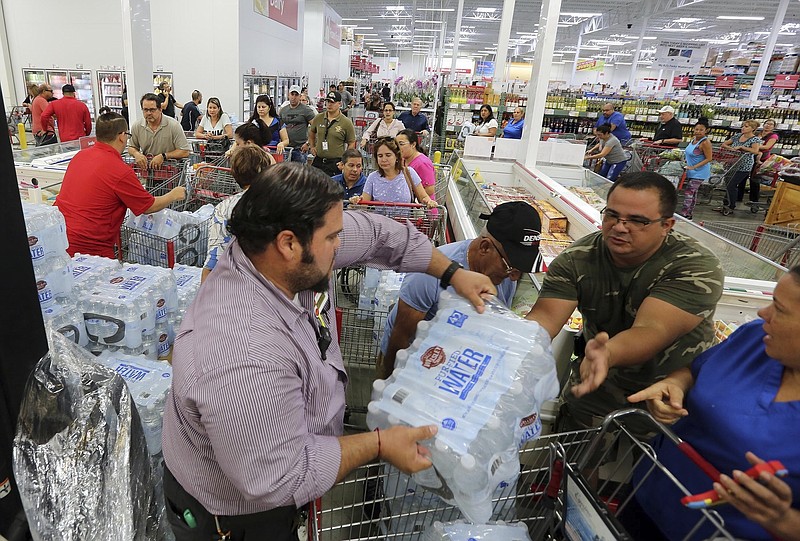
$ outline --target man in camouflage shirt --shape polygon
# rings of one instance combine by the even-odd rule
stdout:
[[[602,216],[602,230],[578,240],[557,257],[549,267],[538,300],[527,317],[541,323],[554,338],[577,307],[583,317],[583,336],[587,342],[580,369],[566,391],[566,429],[586,428],[597,424],[597,420],[612,411],[630,406],[626,398],[692,361],[694,357],[712,345],[714,311],[722,291],[724,275],[717,257],[693,239],[672,230],[677,199],[673,185],[658,173],[642,172],[621,177],[610,189]]]

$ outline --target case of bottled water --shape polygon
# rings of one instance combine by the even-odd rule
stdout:
[[[172,367],[167,363],[154,361],[138,357],[130,356],[114,352],[106,351],[97,357],[97,361],[118,373],[125,381],[138,410],[150,454],[155,456],[161,452],[161,438],[164,406],[172,378]]]
[[[145,342],[156,342],[155,329],[157,319],[166,321],[170,306],[176,307],[177,297],[174,288],[174,278],[172,278],[172,293],[169,289],[171,275],[168,269],[158,269],[137,265],[127,265],[116,271],[108,273],[105,280],[96,282],[92,288],[86,291],[80,296],[79,305],[84,314],[89,339],[103,345],[132,349],[141,348]],[[157,357],[157,349],[150,353]]]
[[[81,346],[87,346],[88,340],[83,313],[72,303],[54,304],[48,307],[42,309],[43,316],[46,327],[49,327],[65,336],[70,340]]]
[[[368,407],[367,423],[371,429],[401,424],[412,426],[435,424],[440,428],[434,440],[422,443],[430,450],[434,467],[414,475],[416,482],[458,505],[464,515],[474,523],[484,523],[492,516],[491,494],[501,482],[514,483],[519,473],[518,447],[522,420],[537,412],[540,404],[555,397],[558,392],[558,383],[548,333],[536,323],[520,318],[497,301],[488,302],[484,314],[478,314],[464,298],[445,292],[441,294],[438,315],[430,322],[420,322],[414,341],[409,349],[397,352],[395,372],[386,380],[376,380],[373,385],[372,401]]]
[[[35,260],[33,265],[39,302],[42,308],[46,308],[52,306],[58,302],[67,302],[72,293],[74,282],[72,266],[72,261],[64,250],[59,254],[52,253],[42,258]]]
[[[182,316],[194,300],[201,283],[202,268],[194,266],[176,265],[173,269],[173,273],[175,277],[177,289],[177,312]]]
[[[129,258],[139,263],[158,266],[167,266],[170,260],[168,252],[169,248],[167,242],[154,242],[153,238],[173,241],[174,259],[176,263],[199,265],[204,261],[207,251],[209,222],[214,210],[213,205],[208,204],[192,213],[180,212],[167,208],[155,213],[136,216],[128,211],[125,224],[131,231],[128,239],[129,249]]]
[[[422,541],[531,541],[526,524],[521,522],[507,523],[500,521],[493,523],[478,525],[459,521],[448,523],[436,522],[427,529],[422,537]]]
[[[103,280],[108,273],[112,273],[120,269],[121,265],[118,260],[98,256],[75,253],[72,259],[72,270],[76,289],[80,291],[91,288],[98,281]]]
[[[60,256],[64,254],[69,246],[66,234],[66,227],[64,218],[57,207],[41,204],[34,204],[22,202],[23,211],[31,257],[34,263],[50,256]]]

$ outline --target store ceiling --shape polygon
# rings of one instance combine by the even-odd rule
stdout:
[[[601,1],[562,0],[555,59],[572,60],[579,35],[590,24],[597,29],[583,35],[581,57],[609,57],[621,64],[634,53],[640,32],[645,27],[644,49],[652,48],[658,39],[695,40],[708,40],[711,45],[733,48],[741,42],[756,39],[766,40],[768,35],[756,33],[770,31],[780,0],[605,0]],[[410,51],[423,57],[438,54],[442,26],[446,27],[445,55],[449,56],[452,46],[458,0],[404,0],[396,2],[389,0],[328,0],[329,5],[343,18],[342,26],[354,26],[353,32],[364,36],[365,44],[373,54],[397,56],[400,51]],[[494,60],[504,0],[465,0],[459,43],[459,56],[472,55],[475,59]],[[541,0],[516,0],[511,32],[510,55],[516,60],[531,59],[541,8]],[[782,31],[778,38],[778,44],[800,45],[800,0],[790,0]],[[720,20],[719,16],[742,17],[762,17],[764,20]]]

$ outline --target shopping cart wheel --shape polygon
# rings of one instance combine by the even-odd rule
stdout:
[[[760,210],[760,206],[757,204],[753,204],[750,206],[750,210],[752,214],[757,214]]]

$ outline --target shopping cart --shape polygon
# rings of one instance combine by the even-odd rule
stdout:
[[[366,408],[370,399],[372,383],[375,377],[376,363],[387,317],[392,307],[375,304],[370,288],[364,287],[367,269],[363,266],[353,266],[337,270],[335,296],[338,317],[342,318],[339,327],[339,341],[345,366],[348,370],[346,425],[361,429],[365,427]],[[409,221],[436,244],[441,244],[444,240],[447,213],[444,205],[428,209],[425,205],[370,202],[365,204],[348,205],[347,212],[360,211],[384,215],[401,222]]]
[[[493,520],[526,523],[533,540],[564,539],[561,529],[570,521],[571,503],[576,496],[583,495],[589,502],[596,519],[612,528],[612,535],[602,539],[625,539],[623,530],[615,519],[630,503],[642,483],[632,483],[633,471],[638,468],[645,478],[658,472],[665,474],[686,496],[690,493],[659,461],[654,449],[632,433],[626,425],[629,421],[645,423],[656,433],[663,433],[672,443],[684,445],[669,429],[658,423],[645,410],[629,409],[611,413],[598,428],[543,435],[520,450],[521,473],[517,481],[499,489],[493,495]],[[458,509],[433,495],[393,468],[371,464],[357,469],[324,496],[311,505],[309,532],[313,541],[330,541],[343,539],[419,541],[423,531],[435,521],[451,521],[462,518]],[[695,528],[710,524],[719,538],[732,539],[715,510],[698,510]],[[575,494],[572,481],[590,479],[581,486],[582,494]]]
[[[436,177],[434,188],[434,198],[438,203],[443,205],[446,202],[448,185],[452,169],[451,165],[444,163],[433,163]]]
[[[191,187],[191,197],[194,203],[199,206],[209,203],[215,205],[228,197],[240,192],[242,190],[231,174],[230,168],[211,165],[201,165],[194,171],[190,181]]]
[[[750,251],[760,255],[788,269],[800,264],[800,224],[792,224],[787,227],[774,225],[744,223],[740,222],[703,222],[703,227]]]
[[[148,191],[162,184],[172,184],[173,187],[180,185],[180,181],[186,173],[187,162],[180,160],[168,159],[163,162],[160,168],[144,167],[139,166],[131,155],[123,154],[122,158],[133,170],[143,185]],[[147,156],[148,164],[153,156]],[[159,193],[157,195],[163,195]]]
[[[12,142],[19,143],[18,123],[22,123],[24,128],[27,126],[30,130],[31,122],[31,116],[30,109],[25,106],[13,106],[9,112],[7,118],[7,123],[9,132],[9,136]]]
[[[700,185],[697,192],[697,200],[696,204],[701,205],[711,203],[715,196],[715,192],[719,192],[719,196],[722,197],[726,189],[728,183],[738,169],[740,163],[745,157],[745,153],[730,150],[717,146],[712,146],[712,161],[710,165],[711,172],[709,180]],[[686,180],[686,173],[684,172],[677,187],[680,192]]]

